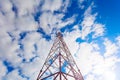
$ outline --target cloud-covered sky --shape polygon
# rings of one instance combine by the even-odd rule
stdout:
[[[120,78],[119,74],[120,72],[120,33],[119,29],[120,23],[119,25],[120,17],[120,9],[119,0],[87,0],[0,0],[0,80],[36,80],[40,69],[43,64],[54,41],[56,36],[56,32],[60,31],[63,35],[63,37],[75,60],[80,69],[83,76],[85,80],[119,80]]]

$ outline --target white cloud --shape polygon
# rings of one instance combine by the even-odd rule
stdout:
[[[103,35],[104,33],[104,25],[99,23],[96,23],[95,19],[96,20],[97,13],[93,14],[92,13],[92,9],[94,5],[93,3],[92,3],[85,12],[84,14],[84,18],[81,24],[82,28],[82,33],[81,31],[82,36],[81,37],[82,39],[86,39],[86,38],[89,34],[93,32],[95,34],[92,34],[92,38],[95,38]]]
[[[41,10],[44,12],[49,11],[53,13],[55,12],[53,11],[59,11],[64,13],[68,10],[67,9],[70,5],[70,0],[45,0]]]
[[[7,70],[5,66],[0,59],[0,69],[1,67],[0,74],[0,79],[2,79],[2,77],[6,75],[7,71]]]
[[[7,80],[26,80],[28,79],[21,77],[23,76],[20,76],[18,69],[15,70],[6,75],[4,79]]]
[[[8,0],[4,0],[4,1],[0,0],[0,45],[1,43],[0,50],[0,66],[2,71],[0,73],[0,79],[2,80],[2,76],[3,77],[7,80],[28,80],[20,75],[23,75],[30,78],[30,80],[34,80],[36,79],[40,69],[46,58],[53,42],[53,40],[47,41],[46,39],[42,38],[42,35],[34,31],[37,30],[38,24],[39,23],[35,22],[34,17],[32,14],[36,12],[36,9],[41,2],[41,0],[25,0],[27,1],[21,0],[12,0],[12,3]],[[104,25],[97,22],[96,23],[97,13],[93,14],[92,15],[92,10],[93,4],[91,4],[91,6],[86,10],[84,14],[84,18],[81,24],[83,30],[79,30],[79,25],[76,24],[73,28],[74,30],[70,32],[67,32],[67,30],[62,34],[64,34],[64,38],[66,43],[77,63],[77,64],[81,70],[82,74],[87,77],[86,80],[107,80],[107,79],[111,80],[115,80],[115,75],[114,68],[116,67],[116,63],[120,61],[120,60],[117,56],[118,52],[119,49],[120,51],[120,38],[119,35],[116,39],[117,42],[113,42],[109,40],[109,38],[104,40],[104,42],[98,43],[94,42],[96,41],[92,41],[89,43],[85,42],[81,43],[76,43],[76,39],[80,37],[85,40],[87,36],[93,32],[95,34],[92,34],[92,38],[96,38],[101,36],[104,34],[105,28],[104,30]],[[39,18],[40,26],[44,31],[48,34],[52,33],[53,28],[55,28],[59,29],[71,24],[75,22],[76,14],[71,17],[64,20],[65,21],[62,20],[65,15],[64,13],[67,11],[67,7],[71,6],[70,5],[70,1],[69,0],[65,0],[64,4],[61,0],[55,0],[51,1],[45,0],[45,1],[41,8],[40,9],[42,8],[42,13]],[[7,69],[5,65],[3,63],[4,60],[6,60],[11,63],[11,64],[15,69],[7,74]],[[103,44],[105,47],[105,52],[103,56],[99,51],[101,47],[97,44]],[[18,41],[19,37],[20,38],[19,34],[23,32],[27,32],[26,31],[28,32],[24,38],[24,39]],[[13,3],[17,8],[18,10],[18,15],[16,18],[16,13],[12,11],[13,4],[12,6]],[[63,13],[58,14],[54,14],[53,12],[58,10],[62,12]],[[13,42],[8,32],[16,39]],[[18,45],[19,43],[23,44],[23,50],[20,49],[20,45]],[[26,58],[26,62],[22,62],[24,57],[25,60]],[[110,73],[111,78],[109,78],[108,73]],[[36,45],[37,49],[36,51],[34,45]],[[84,0],[80,0],[81,4]],[[34,59],[31,62],[30,61],[29,63],[30,59]],[[53,35],[52,39],[53,39],[55,35]],[[100,76],[97,79],[96,76]],[[21,73],[18,71],[21,70]],[[21,55],[21,57],[19,56],[17,55]],[[63,9],[60,8],[63,7]],[[49,11],[51,12],[46,12]]]
[[[80,44],[76,43],[76,39],[81,36],[80,32],[77,25],[75,26],[74,27],[75,30],[71,32],[66,32],[64,33],[65,35],[64,39],[67,45],[68,46],[70,47],[68,47],[70,51],[72,54],[73,56],[75,52],[76,53],[78,49],[79,45]]]
[[[76,59],[77,63],[81,63],[78,65],[80,67],[81,71],[83,74],[84,75],[88,74],[90,71],[91,73],[92,67],[96,62],[93,63],[94,60],[92,60],[97,58],[95,56],[100,56],[97,54],[100,54],[95,51],[93,53],[93,49],[92,44],[86,43],[81,43],[79,49],[78,53],[76,53],[77,58]],[[100,59],[102,58],[100,57],[99,57]],[[99,59],[97,59],[97,60],[98,60]],[[96,61],[96,60],[95,59],[95,61]],[[83,67],[83,65],[84,65],[84,66]]]
[[[5,1],[0,0],[0,8],[1,6],[0,11],[1,11],[5,13],[9,12],[11,10],[12,6],[11,2],[8,0],[3,0]]]
[[[41,26],[43,30],[48,34],[50,34],[53,28],[55,28],[57,25],[57,23],[60,23],[62,18],[64,15],[62,14],[54,15],[50,12],[48,13],[46,12],[42,14],[40,18],[40,28]]]
[[[85,7],[86,6],[82,4],[87,0],[78,0],[78,4],[81,9],[84,9]]]
[[[23,31],[32,31],[37,30],[38,26],[37,27],[37,22],[35,22],[33,16],[23,16],[25,17],[20,17],[16,19],[16,25],[15,26],[17,29],[18,30],[22,32]]]
[[[23,39],[21,43],[23,44],[24,48],[24,50],[22,50],[23,55],[26,60],[28,61],[32,58],[36,56],[36,54],[34,54],[35,50],[34,45],[41,39],[41,35],[40,34],[36,32],[37,33],[31,33],[27,34],[27,36]],[[34,36],[33,37],[33,35],[34,35]]]
[[[68,7],[69,7],[71,3],[70,4],[70,0],[64,0],[64,2],[62,4],[62,9],[59,11],[62,11],[64,14],[66,12]]]
[[[38,57],[34,59],[33,62],[25,63],[23,63],[20,65],[22,74],[29,77],[30,79],[31,80],[35,79],[34,80],[37,78],[37,77],[41,68],[41,65],[39,65],[43,63],[43,62],[41,58]]]
[[[30,80],[36,79],[40,69],[41,69],[42,66],[49,52],[51,46],[53,42],[51,41],[48,42],[48,41],[41,37],[41,35],[37,33],[31,33],[29,34],[24,38],[22,42],[23,42],[24,48],[25,51],[23,51],[24,55],[24,58],[28,61],[32,58],[35,57],[35,58],[34,58],[32,62],[23,63],[20,65],[18,66],[20,66],[22,70],[22,74],[24,74],[26,76],[30,77]],[[37,50],[35,50],[33,45],[36,44],[37,48]],[[36,57],[35,56],[36,56],[38,57]]]
[[[6,32],[9,31],[16,29],[12,26],[14,26],[14,20],[15,16],[14,18],[15,14],[12,12],[11,8],[12,10],[12,4],[7,0],[3,1],[1,0],[0,5],[1,5],[0,12],[0,19],[1,17],[0,22],[0,27],[3,34],[4,36]],[[7,21],[7,25],[6,23]],[[4,11],[4,9],[5,9],[5,10]],[[2,34],[1,33],[1,35],[2,35]]]
[[[12,42],[10,37],[9,36],[5,36],[0,39],[0,43],[2,46],[0,48],[1,52],[0,53],[0,58],[3,60],[7,60],[7,61],[12,63],[13,66],[14,64],[14,66],[19,64],[21,62],[21,58],[18,56],[17,55],[19,54],[15,51],[19,48],[19,44],[18,46],[17,42]],[[12,46],[12,47],[11,48],[11,46]]]
[[[49,11],[50,10],[52,12],[56,11],[60,9],[62,5],[62,0],[45,0],[44,5],[43,3],[42,10],[45,11]]]
[[[76,15],[72,15],[74,16],[68,18],[63,21],[62,19],[64,18],[65,14],[64,14],[67,10],[67,9],[70,5],[70,1],[68,0],[63,1],[61,0],[56,0],[58,1],[54,0],[50,1],[52,0],[47,1],[49,0],[45,0],[41,10],[42,10],[42,13],[40,17],[39,16],[40,28],[41,26],[43,30],[48,34],[52,33],[52,30],[55,29],[60,30],[60,28],[64,27],[73,23],[74,23]],[[60,13],[58,13],[54,14],[54,11],[60,11]]]
[[[0,79],[2,80],[2,76],[4,80],[5,76],[7,80],[25,80],[27,79],[23,79],[19,74],[19,72],[16,68],[20,66],[22,62],[22,58],[18,56],[19,54],[18,49],[19,51],[20,46],[17,44],[19,43],[18,39],[20,38],[19,34],[24,31],[31,31],[36,30],[37,26],[37,24],[34,20],[33,16],[30,15],[22,17],[17,17],[16,19],[15,14],[12,10],[12,6],[13,8],[12,2],[8,1],[10,0],[6,0],[4,1],[0,0],[0,27],[1,28],[0,31],[1,32],[0,35],[0,45],[1,43],[0,50],[0,57],[1,61],[0,62],[0,66],[2,70],[0,75]],[[1,63],[5,60],[8,61],[12,66],[13,67],[16,69],[14,70],[13,71],[8,73],[9,74],[6,74],[7,70],[5,66]],[[7,33],[9,32],[12,36],[12,37]],[[12,38],[15,38],[14,42],[13,40],[12,42]],[[21,15],[23,15],[22,13]]]
[[[43,30],[48,34],[50,34],[54,28],[57,28],[59,30],[61,28],[71,24],[75,21],[75,16],[72,17],[67,19],[64,21],[62,21],[62,19],[64,16],[64,14],[58,14],[54,15],[53,13],[49,12],[45,12],[41,15],[40,20],[40,28],[41,26]]]
[[[35,12],[35,10],[37,7],[41,2],[41,0],[24,0],[26,1],[22,0],[12,0],[12,2],[17,8],[18,12],[18,16],[22,16],[31,14]]]
[[[76,61],[81,70],[81,73],[82,71],[83,75],[87,75],[88,78],[90,73],[91,74],[92,72],[92,75],[103,77],[102,79],[95,78],[92,80],[97,80],[95,79],[102,80],[107,80],[105,79],[109,78],[106,73],[107,73],[108,70],[111,74],[112,73],[117,65],[115,64],[119,62],[119,58],[115,55],[117,50],[118,49],[114,49],[114,48],[118,47],[116,46],[111,47],[113,48],[113,50],[111,51],[113,55],[109,54],[112,56],[106,57],[107,56],[103,56],[99,53],[99,49],[98,51],[99,47],[98,49],[93,49],[96,47],[92,46],[95,44],[96,45],[99,43],[89,43],[91,44],[87,43],[81,43],[80,46],[78,53],[76,54],[77,56]],[[111,75],[112,79],[110,80],[116,80],[114,79],[115,77],[115,72],[114,75]],[[106,48],[109,46],[110,48],[110,45],[105,45],[105,49]],[[107,54],[107,49],[106,52],[103,54]]]
[[[95,38],[103,35],[105,30],[104,27],[104,25],[103,24],[95,23],[93,26],[93,30],[92,30],[94,33],[93,38]]]
[[[89,74],[86,78],[86,80],[95,80],[94,77],[94,75]]]
[[[119,48],[116,44],[117,43],[112,43],[109,39],[105,39],[104,45],[106,46],[105,50],[106,48],[106,51],[104,55],[106,57],[108,57],[116,54],[117,53]]]
[[[37,26],[38,26],[36,22],[34,20],[34,16],[33,18],[32,14],[25,15],[23,16],[16,17],[15,15],[17,14],[12,11],[12,6],[13,8],[12,2],[16,4],[17,4],[17,3],[22,5],[22,3],[26,5],[27,3],[19,1],[21,2],[17,1],[19,2],[17,2],[14,0],[11,2],[8,0],[3,1],[1,0],[0,5],[1,5],[0,12],[1,10],[0,15],[1,19],[0,20],[0,25],[2,33],[2,35],[8,35],[5,33],[10,32],[12,32],[15,37],[17,37],[20,35],[18,34],[22,32],[20,31],[27,31],[36,30]],[[33,9],[35,8],[33,7],[29,7]],[[23,10],[22,8],[18,7],[19,8]],[[25,10],[27,9],[24,7],[22,7],[26,9]],[[37,0],[35,1],[38,2]],[[33,4],[32,1],[31,3]],[[29,0],[28,2],[30,2]]]
[[[103,76],[103,77],[100,78],[100,80],[109,80],[107,79],[112,80],[116,80],[116,78],[114,77],[116,77],[114,72],[108,71],[106,71]]]

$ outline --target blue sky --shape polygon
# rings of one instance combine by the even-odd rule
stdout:
[[[56,32],[61,31],[64,39],[70,50],[75,60],[78,65],[85,80],[118,80],[120,79],[119,75],[120,71],[120,32],[119,28],[120,24],[119,25],[120,17],[120,0],[0,0],[0,45],[1,43],[0,50],[0,68],[1,66],[0,75],[0,80],[34,80],[36,79],[40,69],[45,60],[52,45],[56,37]]]
[[[120,14],[120,10],[119,5],[120,7],[119,3],[120,1],[118,0],[108,0],[110,1],[106,0],[102,0],[102,1],[97,0],[95,1],[97,6],[97,11],[99,12],[99,16],[101,16],[101,17],[100,21],[105,24],[106,24],[108,30],[108,34],[113,35],[111,36],[119,34],[120,30],[119,32],[119,22],[120,18],[119,20],[120,15],[118,14]]]

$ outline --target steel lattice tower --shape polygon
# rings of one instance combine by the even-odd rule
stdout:
[[[75,62],[66,44],[63,39],[62,35],[59,31],[57,34],[57,37],[54,42],[52,48],[51,48],[49,53],[46,59],[44,65],[43,63],[42,69],[41,69],[37,78],[37,80],[84,80],[79,68],[78,67]]]

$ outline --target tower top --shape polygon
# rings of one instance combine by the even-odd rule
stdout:
[[[57,35],[57,37],[61,38],[62,37],[62,33],[60,32],[58,32]]]

